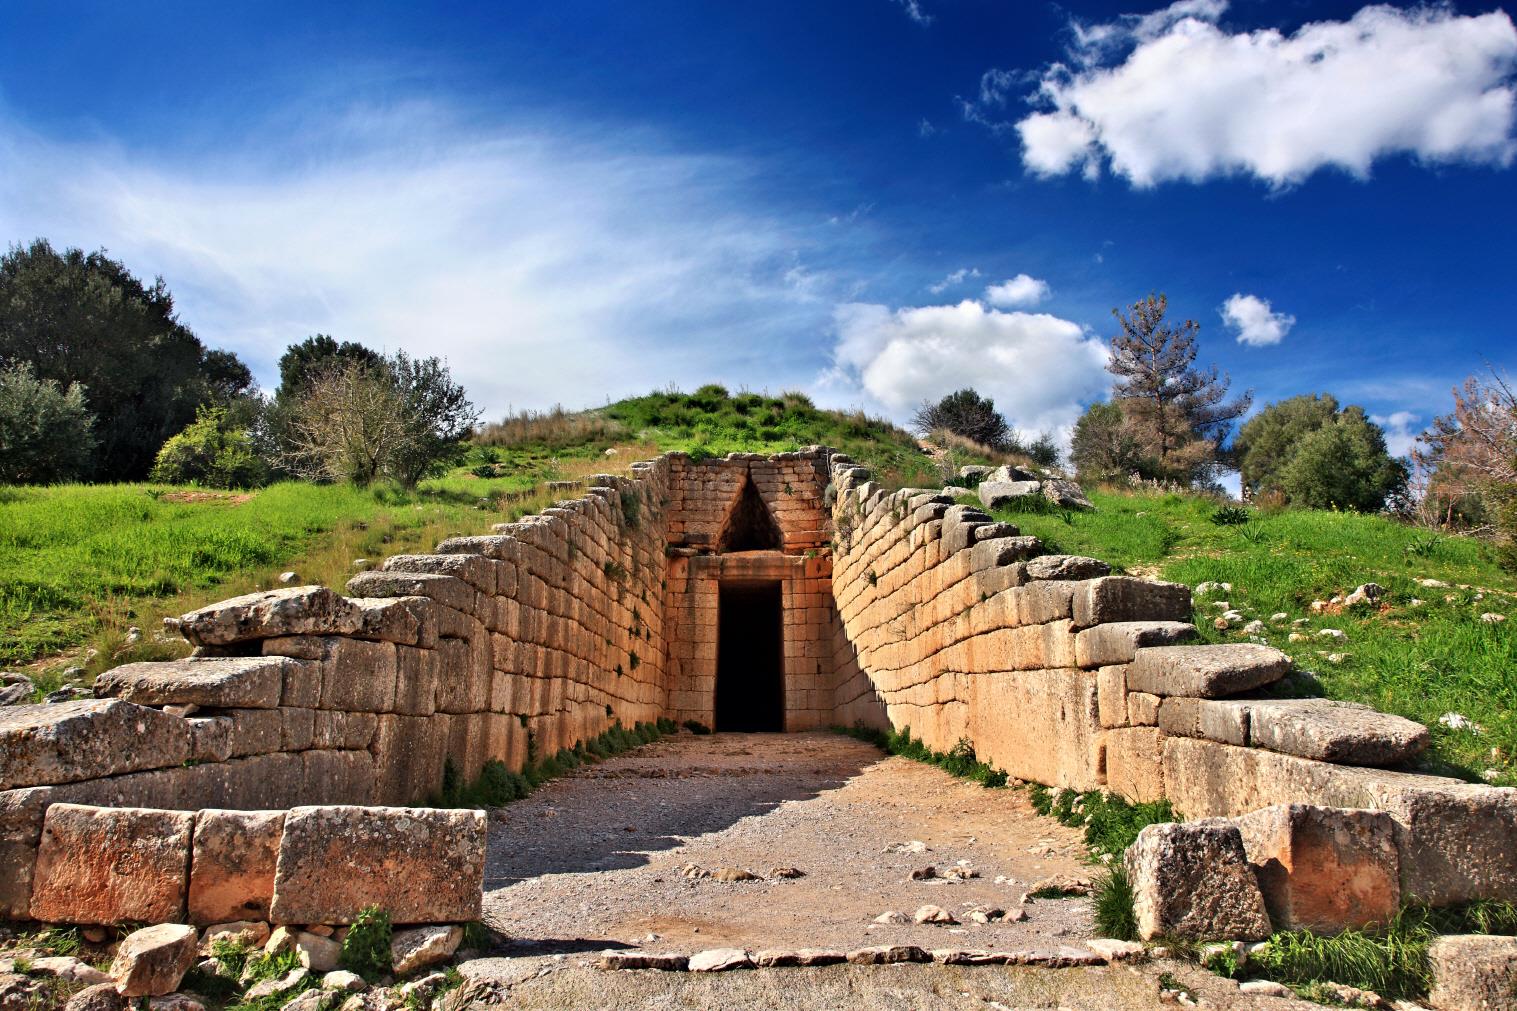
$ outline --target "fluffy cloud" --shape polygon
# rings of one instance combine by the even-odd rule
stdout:
[[[1025,164],[1033,173],[1052,176],[1077,171],[1094,178],[1104,165],[1137,186],[1247,173],[1277,186],[1294,183],[1327,166],[1365,177],[1377,158],[1407,153],[1423,161],[1509,164],[1517,147],[1513,137],[1517,29],[1504,11],[1462,17],[1444,5],[1403,10],[1383,5],[1366,6],[1348,20],[1308,23],[1288,36],[1271,28],[1231,34],[1214,23],[1226,8],[1223,0],[1184,0],[1154,14],[1098,25],[1076,25],[1072,61],[1047,68],[1038,87],[1040,109],[1017,122]]]
[[[1000,284],[988,286],[985,293],[987,301],[992,305],[1003,308],[1019,307],[1035,305],[1048,297],[1051,290],[1047,282],[1041,279],[1034,278],[1025,273],[1020,273],[1013,278]]]
[[[1404,410],[1394,412],[1389,415],[1371,415],[1370,420],[1384,429],[1388,451],[1393,457],[1407,457],[1415,446],[1417,438],[1423,429],[1415,424],[1421,419],[1419,415]]]
[[[981,272],[976,268],[959,268],[949,274],[940,281],[928,286],[928,290],[933,294],[941,294],[949,288],[961,284],[968,279],[981,277]]]
[[[708,381],[801,386],[825,360],[816,343],[849,285],[816,264],[844,260],[850,238],[744,196],[753,165],[662,149],[642,138],[530,124],[462,125],[445,108],[416,106],[302,124],[213,158],[166,158],[118,144],[57,144],[0,121],[0,232],[17,241],[45,235],[57,246],[105,247],[141,277],[165,276],[183,317],[207,343],[237,351],[267,384],[283,347],[319,330],[381,348],[444,355],[486,413],[559,402],[576,408],[672,382],[693,385]]]
[[[936,399],[967,385],[992,398],[1011,424],[1024,431],[1053,431],[1065,442],[1084,402],[1101,395],[1108,386],[1106,349],[1100,340],[1087,335],[1078,324],[1051,315],[1001,311],[969,299],[958,304],[891,309],[884,305],[852,303],[839,306],[835,313],[837,373],[895,416],[902,419],[923,399]]]
[[[1281,342],[1296,322],[1295,316],[1284,313],[1273,312],[1270,301],[1251,294],[1235,293],[1226,300],[1219,311],[1226,324],[1235,329],[1238,343],[1258,347],[1274,345]]]

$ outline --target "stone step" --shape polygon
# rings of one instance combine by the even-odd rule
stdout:
[[[1127,676],[1129,689],[1161,696],[1184,696],[1198,698],[1217,698],[1257,689],[1280,680],[1292,669],[1291,661],[1284,653],[1271,647],[1257,644],[1220,644],[1210,645],[1145,647],[1138,649]]]
[[[1343,764],[1381,766],[1405,763],[1425,750],[1430,739],[1427,729],[1414,721],[1381,712],[1363,704],[1322,699],[1216,699],[1169,697],[1160,703],[1159,727],[1165,734],[1206,739],[1232,745],[1257,747],[1301,757]]]

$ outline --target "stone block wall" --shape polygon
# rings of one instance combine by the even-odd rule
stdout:
[[[741,495],[745,481],[750,481],[781,530],[783,552],[797,554],[826,547],[831,541],[831,518],[824,502],[830,452],[821,447],[811,447],[804,451],[767,456],[759,454],[730,454],[726,457],[697,460],[683,453],[668,454],[670,495],[668,506],[669,544],[712,552],[719,547],[721,533]]]
[[[1428,744],[1425,727],[1366,707],[1317,699],[1271,699],[1264,690],[1293,671],[1287,655],[1256,644],[1194,645],[1189,588],[1120,576],[1096,559],[1045,554],[1037,540],[932,490],[883,491],[870,481],[868,472],[836,454],[832,460],[836,541],[832,583],[841,628],[834,639],[835,721],[910,731],[939,752],[967,739],[981,759],[1019,778],[1078,790],[1107,789],[1135,802],[1167,799],[1186,818],[1237,817],[1250,858],[1270,885],[1265,898],[1288,921],[1320,927],[1344,913],[1320,894],[1322,882],[1302,869],[1321,862],[1333,838],[1332,866],[1350,868],[1359,910],[1382,910],[1412,896],[1441,906],[1483,897],[1517,900],[1517,792],[1401,770]],[[1322,831],[1344,809],[1382,813],[1372,840],[1349,847],[1342,839],[1372,832],[1353,821],[1354,833]],[[1268,832],[1250,814],[1274,811]],[[1317,812],[1290,814],[1293,805]]]

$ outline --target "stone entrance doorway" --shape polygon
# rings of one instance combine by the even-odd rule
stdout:
[[[715,695],[715,729],[719,731],[780,732],[784,730],[784,701],[782,593],[780,580],[719,584],[717,673]]]

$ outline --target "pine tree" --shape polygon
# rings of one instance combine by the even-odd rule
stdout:
[[[1165,321],[1167,296],[1153,294],[1133,304],[1125,315],[1119,308],[1112,311],[1122,331],[1111,339],[1112,357],[1106,368],[1119,378],[1113,392],[1116,399],[1123,402],[1150,432],[1156,457],[1161,467],[1169,467],[1177,450],[1198,441],[1212,443],[1211,458],[1232,422],[1246,413],[1252,401],[1252,391],[1227,401],[1230,377],[1218,375],[1216,367],[1196,368],[1198,322],[1188,319],[1177,327]]]

